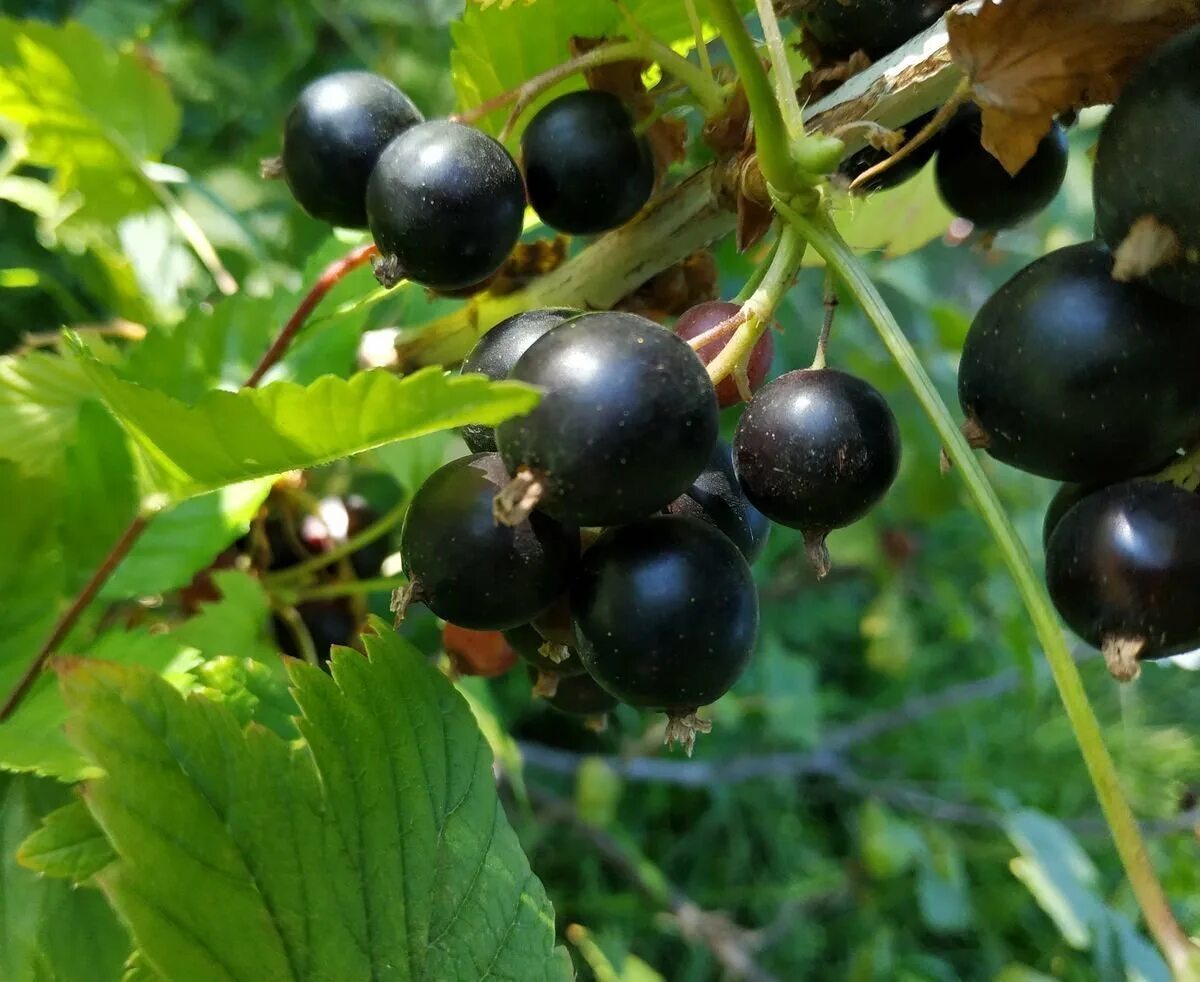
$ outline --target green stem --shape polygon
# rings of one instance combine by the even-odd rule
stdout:
[[[806,246],[805,240],[791,225],[785,225],[779,238],[777,250],[761,283],[744,303],[742,309],[745,319],[718,355],[708,366],[709,375],[715,384],[727,377],[749,354],[770,324],[775,311],[793,282],[801,264]]]
[[[788,136],[780,109],[754,43],[732,0],[709,0],[710,15],[730,55],[746,93],[753,119],[759,166],[768,183],[784,191],[797,191],[801,186],[790,152]]]
[[[711,75],[668,46],[650,37],[643,42],[650,59],[657,62],[664,72],[672,75],[690,89],[703,109],[710,115],[718,114],[725,106],[725,95],[722,88]]]
[[[772,0],[756,0],[756,6],[770,58],[775,81],[776,99],[781,110],[788,133],[793,140],[803,136],[805,129],[802,110],[796,95],[796,85],[787,56],[786,48],[774,9]]]
[[[407,510],[408,504],[407,499],[391,509],[371,525],[328,551],[317,554],[285,570],[264,577],[264,582],[268,589],[283,587],[304,579],[310,574],[323,569],[340,560],[349,556],[383,536],[402,519]]]
[[[355,596],[376,592],[390,592],[408,582],[405,576],[363,579],[352,579],[299,590],[296,595],[297,602]]]
[[[1001,551],[1043,645],[1050,668],[1115,843],[1116,849],[1150,930],[1177,978],[1197,979],[1197,950],[1176,921],[1151,863],[1137,821],[1121,789],[1119,775],[1104,742],[1102,732],[1049,599],[1012,524],[978,462],[907,338],[855,255],[826,217],[807,218],[781,202],[776,202],[780,212],[849,287],[911,385]]]
[[[780,238],[776,237],[767,255],[762,262],[758,264],[739,292],[731,301],[740,305],[746,302],[760,286],[776,256],[780,245]]]

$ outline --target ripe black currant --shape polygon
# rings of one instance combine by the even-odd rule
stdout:
[[[480,373],[493,380],[507,379],[518,359],[538,339],[553,327],[576,315],[580,312],[569,308],[550,308],[529,311],[517,314],[502,321],[485,333],[463,362],[460,370],[461,374]],[[472,424],[462,428],[461,434],[471,451],[478,453],[496,451],[494,428],[490,426]]]
[[[830,59],[845,59],[860,49],[873,59],[881,58],[931,26],[953,4],[955,0],[794,0],[790,6],[798,14],[800,22],[816,40],[825,56]]]
[[[588,673],[607,691],[629,705],[666,711],[671,717],[667,740],[680,740],[690,748],[695,731],[706,728],[693,713],[721,697],[739,677],[753,649],[758,619],[758,600],[748,565],[731,541],[708,524],[682,516],[658,516],[608,530],[585,552],[570,592],[578,652]]]
[[[750,503],[743,492],[734,469],[731,447],[723,441],[717,441],[708,465],[687,491],[668,506],[666,510],[669,514],[684,515],[702,520],[716,528],[728,537],[751,564],[760,556],[766,545],[770,530],[770,521]]]
[[[660,510],[685,491],[707,463],[717,436],[717,406],[714,390],[702,363],[683,340],[651,321],[623,311],[582,314],[543,335],[519,360],[510,377],[543,389],[542,401],[527,415],[502,422],[496,429],[496,441],[508,469],[535,492],[539,507],[561,521],[578,526],[607,526],[633,520]]]
[[[1066,175],[1068,148],[1065,132],[1056,122],[1041,140],[1033,156],[1016,175],[1010,175],[1004,167],[981,143],[982,123],[978,109],[970,107],[961,110],[943,131],[936,161],[936,180],[940,195],[949,209],[984,230],[996,231],[1017,225],[1045,208],[1056,195]]]
[[[863,193],[891,189],[905,182],[920,172],[937,151],[941,141],[941,133],[939,132],[887,170],[861,185],[856,191]],[[837,174],[848,183],[853,181],[861,174],[892,156],[894,151],[868,146],[843,159],[838,169]],[[912,139],[936,114],[932,112],[911,121],[904,128],[906,139]]]
[[[1158,658],[1200,647],[1200,497],[1172,485],[1140,480],[1111,486],[1086,496],[1066,512],[1051,535],[1046,561],[1047,586],[1057,609],[1076,634],[1103,651],[1112,674],[1123,681],[1137,676],[1138,661]]]
[[[290,112],[285,123],[282,154],[283,174],[298,204],[313,217],[341,227],[366,228],[367,222],[365,201],[368,178],[385,147],[405,130],[423,120],[421,113],[406,95],[388,80],[364,71],[343,71],[324,76],[305,87]]]
[[[618,227],[634,216],[648,200],[654,185],[654,161],[648,141],[635,133],[633,118],[619,98],[605,91],[581,90],[553,99],[534,116],[521,136],[522,159],[530,203],[545,225],[569,234],[592,234]]]
[[[538,687],[542,681],[535,670],[530,668],[530,678],[535,684],[534,693],[544,698],[547,704],[557,711],[566,715],[585,717],[602,717],[617,707],[619,701],[602,688],[585,672],[556,679],[555,690],[551,693],[539,692]]]
[[[560,680],[583,673],[585,670],[581,661],[571,650],[561,645],[550,645],[532,625],[523,625],[503,632],[504,638],[518,656],[535,671],[535,694],[547,697],[555,695]],[[555,653],[556,657],[551,657],[547,652]]]
[[[473,630],[502,630],[528,622],[564,592],[579,549],[578,532],[537,513],[513,527],[498,524],[493,520],[492,501],[509,479],[499,458],[493,454],[471,455],[446,464],[427,479],[413,498],[401,534],[401,558],[415,593],[438,617]]]
[[[753,398],[736,429],[733,450],[738,477],[749,501],[771,520],[803,531],[819,576],[828,571],[828,554],[824,544],[827,533],[860,519],[884,496],[898,472],[901,450],[897,422],[883,397],[874,387],[852,375],[832,369],[792,371],[769,384]]]
[[[1060,485],[1047,507],[1043,520],[1042,533],[1043,549],[1048,549],[1050,538],[1061,519],[1071,508],[1085,497],[1095,491],[1097,487],[1075,483],[1065,483]]]
[[[473,285],[494,273],[505,262],[521,234],[526,197],[518,168],[502,145],[476,128],[446,120],[436,120],[412,126],[385,148],[367,183],[366,208],[371,232],[383,258],[376,273],[387,286],[406,278],[436,289],[454,289]]]
[[[323,666],[329,662],[332,646],[352,646],[360,625],[349,602],[344,598],[327,600],[316,600],[302,603],[296,608],[304,628],[308,632],[319,663]],[[280,651],[289,657],[301,659],[305,656],[296,636],[296,630],[279,616],[275,615],[272,620],[273,632]]]
[[[1167,260],[1149,271],[1146,282],[1173,299],[1200,307],[1200,199],[1195,188],[1195,165],[1200,156],[1200,29],[1194,28],[1169,41],[1149,57],[1124,89],[1104,124],[1098,144],[1093,185],[1098,231],[1114,249],[1119,246],[1137,222],[1148,217],[1166,236],[1169,251],[1173,234],[1175,250],[1159,258]]]
[[[1200,361],[1200,312],[1171,301],[1140,284],[1112,280],[1112,258],[1103,244],[1092,242],[1057,250],[1032,263],[999,289],[981,308],[966,338],[959,371],[959,399],[967,420],[966,435],[997,459],[1039,476],[1088,484],[1108,483],[1152,471],[1200,432],[1200,393],[1195,384],[1194,366]]]
[[[687,342],[696,338],[737,314],[741,308],[737,304],[719,301],[708,301],[692,307],[679,317],[674,329],[676,334]],[[752,349],[746,371],[748,386],[752,393],[762,386],[774,358],[774,340],[769,329],[761,337]],[[726,408],[743,401],[735,380],[731,377],[726,377],[716,387],[719,408]],[[696,351],[702,362],[707,365],[713,361],[724,349],[731,335],[708,342]]]

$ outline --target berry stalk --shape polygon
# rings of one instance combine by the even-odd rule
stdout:
[[[1178,978],[1197,978],[1199,953],[1177,922],[1149,858],[1138,823],[1120,785],[1120,779],[1051,603],[1007,514],[907,338],[860,263],[828,218],[807,218],[781,202],[775,202],[779,211],[808,241],[850,289],[899,366],[938,433],[947,452],[995,540],[1019,590],[1045,650],[1050,669],[1109,827],[1119,856],[1152,935]]]

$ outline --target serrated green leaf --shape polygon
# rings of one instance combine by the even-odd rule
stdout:
[[[457,978],[570,979],[570,967],[554,948],[553,912],[500,807],[491,775],[491,757],[460,696],[421,655],[378,621],[384,636],[368,638],[368,658],[344,649],[335,651],[331,676],[300,663],[293,670],[305,744],[296,748],[261,728],[241,729],[227,708],[201,698],[185,699],[153,674],[81,660],[59,668],[65,698],[74,711],[73,737],[106,773],[89,784],[86,801],[120,857],[97,876],[132,930],[145,959],[164,977],[194,980],[341,978]]]
[[[574,0],[570,2],[536,1],[531,3],[468,4],[462,18],[451,25],[451,70],[459,109],[469,109],[515,87],[569,59],[571,37],[636,37],[633,27],[623,18],[620,7],[609,0]],[[628,0],[623,6],[647,33],[668,45],[690,41],[694,36],[685,5],[677,0]],[[531,105],[512,134],[515,141],[526,123],[541,105],[564,92],[583,87],[582,76],[575,76],[549,89]],[[494,135],[499,132],[509,113],[506,107],[485,117],[478,125]],[[754,3],[738,0],[739,9],[750,9]],[[701,2],[701,14],[707,10]]]
[[[101,982],[120,977],[122,963],[131,948],[128,936],[99,891],[44,877],[16,863],[18,845],[37,829],[40,818],[69,800],[70,792],[60,785],[28,776],[0,775],[0,977],[6,982]]]
[[[83,802],[76,799],[45,816],[40,827],[25,839],[17,851],[17,860],[26,868],[51,877],[68,879],[81,884],[116,858],[108,841]]]
[[[53,169],[52,186],[60,197],[75,196],[76,211],[71,221],[97,225],[114,224],[125,216],[156,203],[140,171],[142,161],[157,160],[177,137],[181,114],[164,79],[133,54],[118,54],[80,23],[69,21],[60,26],[0,18],[0,115],[19,126],[26,161]]]
[[[74,440],[65,452],[64,471],[65,476],[60,516],[63,554],[71,559],[67,567],[67,591],[74,594],[101,563],[136,513],[138,502],[134,464],[123,430],[100,403],[90,400],[81,406]]]
[[[194,691],[216,701],[223,702],[243,725],[252,722],[265,726],[286,740],[295,739],[299,734],[295,724],[297,708],[290,689],[283,659],[277,658],[269,662],[259,661],[253,658],[226,656],[204,661],[191,671],[197,685]]]
[[[307,387],[281,381],[258,389],[208,393],[192,406],[127,381],[81,352],[87,371],[109,407],[142,450],[151,487],[180,500],[241,481],[319,465],[388,443],[475,422],[492,424],[531,409],[539,397],[534,389],[514,382],[489,382],[484,377],[449,375],[434,366],[401,378],[383,369],[361,373],[347,380],[326,375]]]
[[[73,440],[81,405],[96,393],[82,365],[75,359],[41,352],[33,352],[22,356],[8,355],[0,356],[0,436],[0,458],[17,462],[30,473],[52,473],[60,467],[65,447]]]
[[[206,567],[232,542],[247,531],[249,523],[268,495],[273,482],[270,477],[229,486],[214,492],[184,501],[157,515],[100,593],[101,600],[114,600],[156,595],[187,585],[198,572]]]

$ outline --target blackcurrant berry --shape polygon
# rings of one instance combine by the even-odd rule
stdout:
[[[366,207],[370,230],[383,258],[376,274],[389,286],[403,277],[436,289],[456,289],[474,284],[493,274],[506,260],[521,234],[526,197],[518,168],[502,145],[477,129],[451,121],[437,120],[412,126],[385,148],[367,183]]]
[[[1050,538],[1061,519],[1071,508],[1085,497],[1095,491],[1097,487],[1075,483],[1065,483],[1060,485],[1048,506],[1043,519],[1042,534],[1043,549],[1048,549]]]
[[[553,697],[561,680],[581,674],[585,671],[580,658],[569,649],[561,645],[549,645],[539,632],[531,625],[525,625],[503,632],[503,636],[515,652],[534,671],[536,696]]]
[[[890,189],[902,184],[918,174],[935,154],[941,142],[940,131],[887,170],[861,185],[855,192],[863,193]],[[856,179],[859,175],[893,156],[894,151],[868,146],[843,159],[837,173],[848,183]],[[904,128],[906,139],[912,139],[936,114],[932,112],[911,121]]]
[[[541,695],[552,708],[565,715],[587,717],[603,716],[617,707],[619,701],[602,688],[585,672],[565,677],[559,678],[554,692],[549,694],[537,693],[538,675],[532,668],[530,672],[531,680],[535,681],[535,694]]]
[[[1165,262],[1148,272],[1147,283],[1175,300],[1200,307],[1200,197],[1194,184],[1196,163],[1200,154],[1200,28],[1194,28],[1169,41],[1149,57],[1124,89],[1104,124],[1098,144],[1093,185],[1098,232],[1116,249],[1139,220],[1148,218],[1174,239],[1175,249]]]
[[[1136,676],[1139,660],[1159,658],[1200,647],[1200,497],[1172,485],[1143,481],[1113,485],[1085,497],[1066,512],[1052,534],[1046,559],[1047,586],[1057,609],[1075,633],[1104,652],[1111,672],[1124,681]]]
[[[350,604],[343,598],[327,600],[316,600],[302,603],[296,608],[304,627],[308,631],[319,663],[323,666],[329,662],[332,646],[352,646],[358,631],[359,624]],[[300,659],[304,656],[293,627],[276,614],[272,620],[273,632],[280,651],[289,657]]]
[[[1016,175],[1010,175],[1004,167],[981,143],[982,123],[978,109],[970,107],[960,111],[943,131],[935,165],[937,187],[943,201],[950,210],[984,230],[995,231],[1015,226],[1044,209],[1055,197],[1065,177],[1068,158],[1068,147],[1065,132],[1056,122],[1039,143],[1033,156]]]
[[[1057,250],[1032,263],[999,289],[982,307],[968,332],[959,369],[958,397],[967,419],[966,435],[997,459],[1031,473],[1062,481],[1101,484],[1147,473],[1165,462],[1200,431],[1200,392],[1195,383],[1194,367],[1200,360],[1200,312],[1170,301],[1139,283],[1122,283],[1112,280],[1112,257],[1101,243],[1092,242]]]
[[[683,340],[651,321],[623,311],[583,314],[549,331],[520,358],[510,377],[543,389],[542,400],[529,414],[505,421],[496,428],[496,440],[506,465],[517,478],[537,483],[540,508],[561,521],[579,526],[606,526],[633,520],[660,510],[685,491],[707,463],[717,436],[717,406],[713,388],[701,362]]]
[[[752,564],[761,554],[766,545],[770,530],[770,521],[750,503],[743,492],[734,469],[731,447],[723,441],[718,441],[714,448],[709,464],[687,491],[665,509],[670,514],[682,515],[700,519],[715,527],[729,538],[743,555],[747,562]]]
[[[648,200],[654,185],[654,164],[649,142],[635,133],[633,117],[619,98],[605,91],[581,90],[553,99],[534,116],[521,136],[522,158],[530,203],[546,226],[571,234],[592,234],[618,227],[634,216]]]
[[[793,0],[790,6],[798,15],[800,22],[817,41],[823,54],[829,59],[844,59],[860,49],[873,59],[881,58],[931,26],[956,0]]]
[[[819,575],[829,570],[824,541],[829,532],[860,519],[881,499],[896,477],[902,452],[896,420],[882,395],[864,380],[833,369],[792,371],[769,384],[753,398],[736,429],[733,450],[738,477],[749,501],[771,520],[803,531]]]
[[[341,227],[366,228],[367,222],[365,198],[369,175],[387,144],[424,118],[408,97],[387,79],[364,71],[348,71],[329,74],[307,85],[290,111],[285,124],[282,154],[283,174],[298,204],[313,217]]]
[[[750,570],[738,550],[724,535],[699,520],[678,516],[658,516],[606,531],[584,555],[570,591],[578,652],[588,673],[613,696],[636,707],[663,710],[672,717],[667,739],[678,739],[690,746],[696,729],[704,729],[694,711],[719,699],[739,677],[753,650],[758,620],[758,601]]]
[[[526,623],[553,602],[565,589],[579,549],[577,529],[565,528],[547,516],[535,513],[515,526],[498,525],[493,519],[493,499],[509,480],[500,459],[493,453],[464,457],[444,465],[426,480],[413,498],[400,536],[403,567],[419,598],[440,618],[473,630],[500,630]]]
[[[384,562],[392,552],[392,544],[386,534],[361,547],[350,555],[349,560],[356,576],[361,579],[367,579],[379,577]],[[358,535],[382,517],[362,496],[352,494],[343,498],[342,503],[346,513],[347,521],[345,537],[350,538]]]
[[[741,308],[737,304],[718,301],[709,301],[693,307],[680,316],[674,328],[676,334],[684,340],[689,341],[707,332],[737,314]],[[771,331],[767,329],[752,350],[747,365],[747,380],[751,393],[760,388],[771,366],[774,354],[774,342]],[[728,376],[715,387],[720,408],[726,408],[743,401],[735,380]],[[732,334],[715,339],[696,350],[703,364],[709,364],[723,351]]]
[[[502,321],[485,333],[463,362],[460,370],[461,374],[480,373],[495,381],[508,378],[518,359],[534,342],[551,329],[580,312],[569,308],[550,308],[529,311],[517,314]],[[494,428],[480,424],[472,424],[462,428],[461,435],[472,453],[494,452],[496,448]]]

